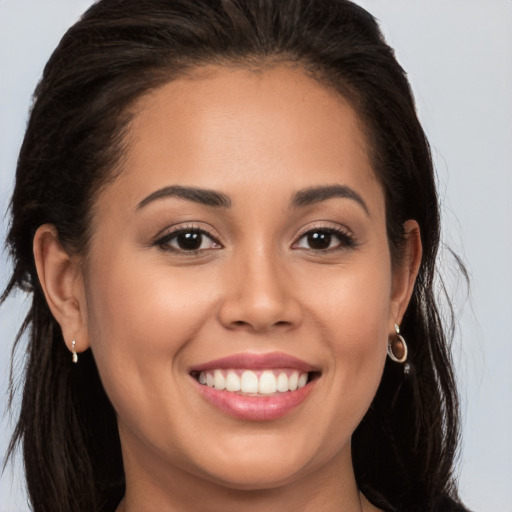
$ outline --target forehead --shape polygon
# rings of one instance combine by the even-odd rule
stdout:
[[[319,83],[300,69],[283,66],[255,70],[231,67],[209,66],[198,69],[155,90],[141,98],[133,107],[133,118],[127,133],[126,149],[119,181],[123,182],[125,198],[133,205],[144,195],[166,185],[200,186],[224,191],[228,194],[238,186],[263,180],[269,190],[284,183],[296,190],[316,184],[341,183],[365,188],[378,186],[370,163],[368,145],[359,116],[345,99],[332,89]]]

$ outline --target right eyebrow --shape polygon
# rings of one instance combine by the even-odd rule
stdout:
[[[166,198],[174,197],[202,204],[208,206],[226,208],[231,207],[231,199],[226,195],[220,192],[201,188],[172,185],[160,189],[152,193],[137,204],[137,209],[140,209],[155,201]]]
[[[369,216],[369,210],[367,205],[361,196],[353,189],[345,185],[333,184],[335,185],[315,186],[301,190],[295,193],[292,199],[292,206],[294,208],[307,206],[334,198],[345,198],[355,201]]]

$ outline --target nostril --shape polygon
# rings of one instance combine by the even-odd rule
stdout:
[[[267,332],[269,329],[276,328],[287,328],[293,325],[293,322],[283,321],[279,321],[272,323],[267,324],[263,323],[259,324],[256,322],[252,322],[240,320],[236,320],[236,321],[231,322],[230,328],[250,328],[259,331],[263,331]]]

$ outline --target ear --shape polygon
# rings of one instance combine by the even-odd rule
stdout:
[[[394,270],[393,275],[392,294],[390,318],[390,332],[394,332],[394,323],[400,324],[409,303],[422,259],[422,247],[419,224],[414,220],[409,220],[404,223],[404,231],[405,243],[401,260]]]
[[[86,314],[86,307],[82,273],[78,256],[69,253],[63,246],[59,239],[56,228],[52,225],[46,223],[37,229],[33,242],[33,250],[38,277],[49,307],[54,317],[61,327],[64,340],[70,351],[72,350],[72,341],[76,340],[75,350],[80,353],[90,347],[87,331]]]

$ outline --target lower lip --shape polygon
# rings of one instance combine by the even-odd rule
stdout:
[[[247,396],[232,392],[218,390],[195,381],[202,396],[217,408],[230,416],[245,420],[256,421],[266,421],[275,420],[283,417],[290,413],[304,402],[311,392],[317,380],[313,380],[303,387],[294,391],[267,396]]]

